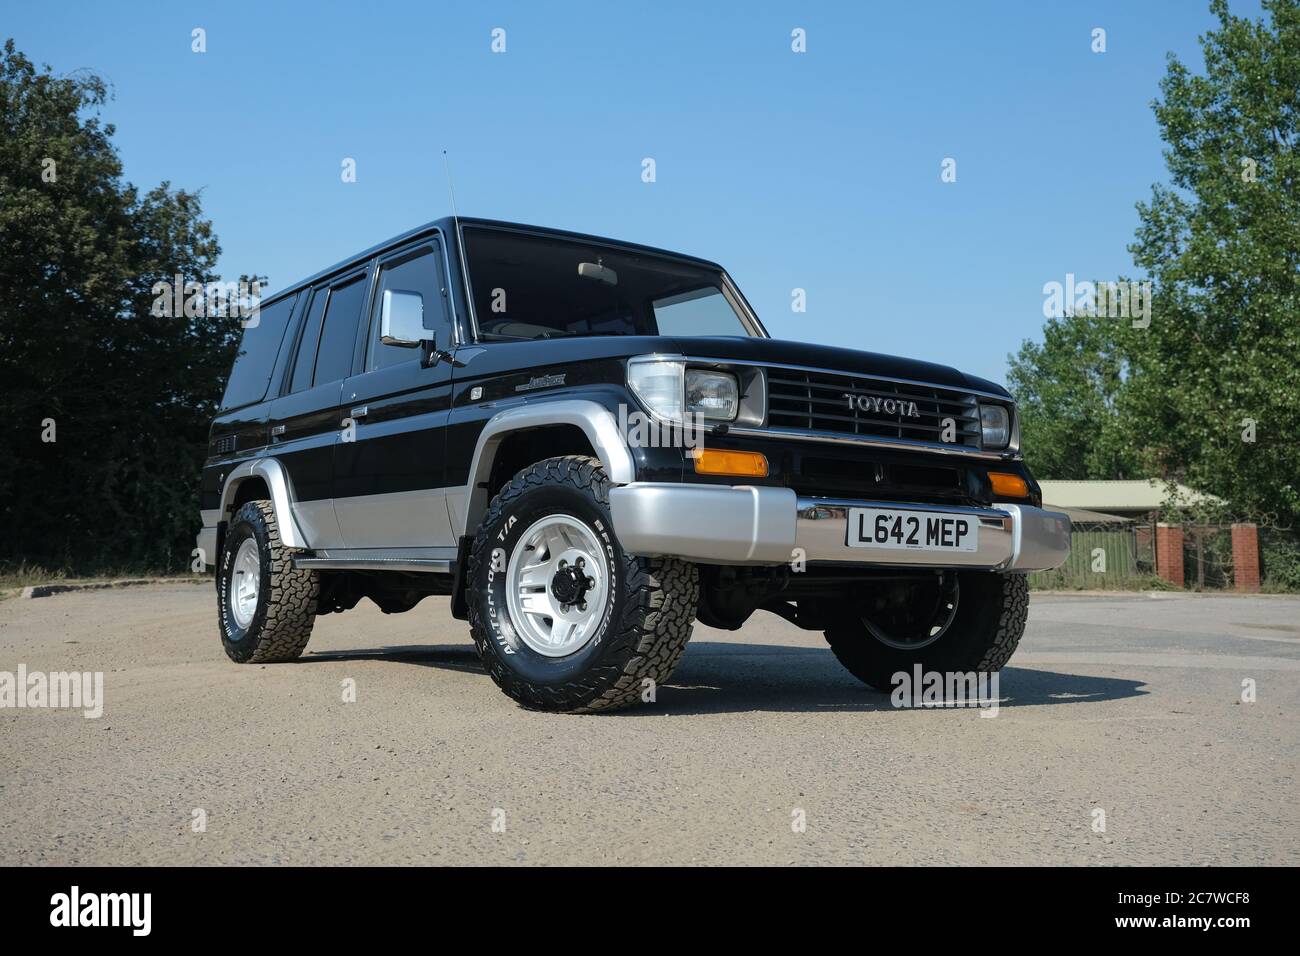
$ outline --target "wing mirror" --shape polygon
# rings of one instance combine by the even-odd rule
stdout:
[[[435,340],[435,333],[425,328],[423,320],[423,301],[420,293],[390,289],[383,292],[381,319],[381,340],[384,345],[415,348],[426,342]]]
[[[381,311],[381,342],[386,345],[408,348],[422,347],[421,365],[426,368],[441,359],[452,360],[452,354],[438,348],[435,331],[425,328],[423,318],[423,299],[419,293],[401,290],[384,290]]]

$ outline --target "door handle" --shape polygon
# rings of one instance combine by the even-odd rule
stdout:
[[[362,418],[368,415],[368,406],[360,406],[351,409],[350,416],[353,420]]]

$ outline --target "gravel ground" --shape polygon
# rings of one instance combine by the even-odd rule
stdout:
[[[367,602],[353,612],[321,618],[302,662],[238,667],[219,648],[211,586],[165,584],[0,602],[0,671],[103,671],[105,705],[98,720],[70,710],[0,709],[0,864],[399,863],[1300,864],[1300,808],[1295,800],[1300,726],[1300,600],[1167,595],[1033,596],[1027,637],[1001,680],[998,714],[975,710],[898,710],[843,672],[819,636],[760,613],[739,633],[698,627],[680,667],[654,703],[611,715],[569,716],[525,712],[499,693],[480,667],[464,626],[434,597],[406,615],[385,616]],[[1255,681],[1257,701],[1241,702],[1246,678]],[[356,702],[342,700],[347,680],[355,681]],[[206,831],[194,832],[196,810],[206,815]]]

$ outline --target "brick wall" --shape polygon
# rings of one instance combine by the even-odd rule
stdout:
[[[1254,524],[1233,524],[1231,528],[1233,562],[1236,590],[1247,592],[1258,592],[1260,588],[1260,557],[1257,528]]]
[[[1159,523],[1156,528],[1156,539],[1155,558],[1157,575],[1180,588],[1184,587],[1183,532],[1182,526]]]

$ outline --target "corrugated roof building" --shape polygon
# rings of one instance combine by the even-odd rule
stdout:
[[[1171,497],[1191,505],[1205,504],[1214,505],[1223,504],[1222,500],[1214,496],[1195,491],[1187,486],[1158,479],[1138,479],[1134,480],[1040,480],[1044,504],[1061,510],[1082,509],[1114,516],[1132,517],[1145,516],[1164,509]]]

